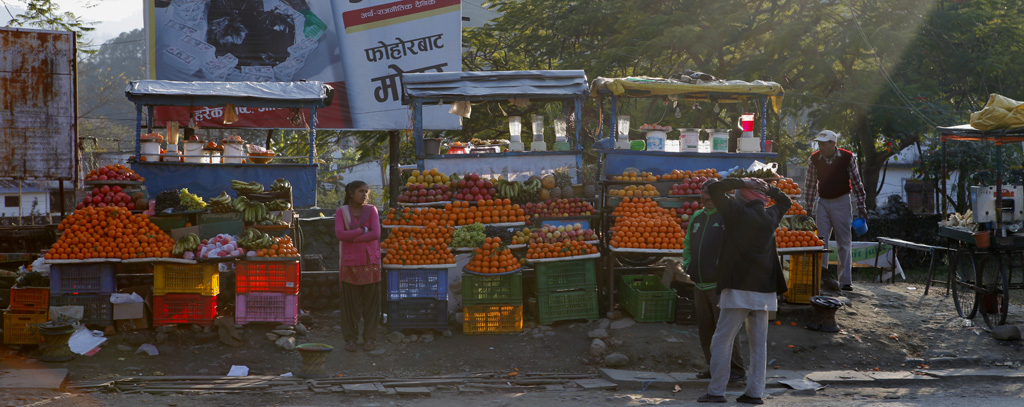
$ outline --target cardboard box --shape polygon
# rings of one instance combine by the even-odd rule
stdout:
[[[126,287],[118,290],[121,293],[135,293],[144,298],[144,302],[140,303],[126,304],[113,304],[113,317],[116,330],[121,332],[148,329],[151,325],[150,322],[152,313],[150,304],[152,295],[152,285],[144,285],[140,286]],[[120,317],[137,317],[129,319],[123,319]]]
[[[136,303],[129,303],[113,304],[113,320],[125,320],[145,318],[145,302],[138,302]]]

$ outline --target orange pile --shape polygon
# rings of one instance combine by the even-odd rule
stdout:
[[[404,207],[398,213],[390,210],[383,221],[383,225],[407,225],[420,226],[432,223],[450,226],[478,223],[488,224],[497,223],[526,222],[525,210],[517,204],[512,204],[510,199],[483,200],[477,201],[475,206],[466,201],[455,201],[444,205],[444,209],[431,207],[419,208]]]
[[[64,232],[45,256],[46,259],[57,260],[107,258],[127,259],[157,257],[170,257],[170,251],[174,244],[174,240],[155,225],[143,214],[131,214],[128,209],[120,207],[86,207],[75,211],[61,222],[57,229]]]
[[[487,237],[481,247],[475,249],[474,255],[465,267],[466,270],[477,273],[502,273],[514,271],[521,267],[519,260],[514,257],[509,249],[503,246],[500,238],[496,237]]]
[[[680,226],[681,218],[674,216],[669,209],[658,207],[657,203],[648,198],[626,198],[614,209],[615,225],[610,229],[612,233],[611,246],[618,248],[660,249],[679,250],[683,249],[684,232]]]
[[[622,189],[615,189],[609,190],[609,194],[613,196],[627,196],[631,197],[635,196],[639,197],[660,196],[659,191],[652,184],[640,185],[642,186],[634,185],[629,185]]]
[[[576,256],[599,253],[595,245],[581,241],[575,240],[566,240],[553,243],[533,243],[529,245],[526,257],[528,259],[540,259]]]
[[[449,248],[454,230],[446,226],[440,226],[433,222],[421,228],[409,227],[401,227],[391,230],[388,236],[381,244],[381,248],[388,251],[382,263],[394,265],[420,265],[443,264],[454,264],[455,260]]]
[[[658,177],[648,172],[642,172],[624,171],[621,175],[613,176],[612,179],[618,181],[654,181],[658,180]]]
[[[292,241],[289,236],[275,237],[276,243],[266,248],[257,250],[257,257],[299,257],[299,254]]]
[[[770,181],[769,184],[778,188],[784,193],[791,195],[797,195],[801,194],[801,190],[797,184],[790,178],[783,178]]]
[[[810,247],[823,246],[824,242],[818,238],[815,231],[793,231],[786,228],[776,229],[776,240],[777,248]]]
[[[681,180],[694,177],[705,177],[711,179],[720,179],[721,176],[716,169],[710,168],[712,169],[703,169],[694,171],[686,170],[674,170],[670,173],[657,176],[658,180]]]
[[[798,202],[794,200],[790,208],[785,215],[806,215],[807,213],[805,209]],[[766,208],[773,206],[775,203],[775,201],[769,198],[768,202],[765,204]]]

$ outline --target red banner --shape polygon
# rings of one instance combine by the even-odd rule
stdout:
[[[231,124],[224,124],[224,106],[196,106],[192,107],[176,106],[161,106],[155,108],[154,115],[155,127],[164,127],[168,121],[177,121],[184,127],[191,118],[195,119],[197,125],[201,128],[256,128],[293,129],[304,130],[309,124],[310,118],[309,109],[297,109],[298,115],[292,109],[278,108],[268,108],[236,107],[238,121]],[[324,108],[317,109],[317,128],[334,129],[351,128],[350,117],[344,82],[329,83],[336,89],[332,104]]]

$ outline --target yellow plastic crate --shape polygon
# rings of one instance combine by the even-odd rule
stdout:
[[[789,272],[789,277],[787,283],[788,290],[785,294],[786,301],[790,303],[805,304],[809,304],[810,298],[819,294],[820,288],[820,262],[822,257],[820,253],[810,253],[806,254],[796,254],[790,255]]]
[[[33,325],[45,323],[48,319],[48,314],[45,312],[21,311],[15,311],[7,310],[4,315],[3,332],[3,344],[37,344],[41,343],[41,336],[38,331]]]
[[[463,333],[468,334],[491,334],[520,333],[523,328],[523,304],[485,304],[483,305],[467,305],[463,307],[464,320],[463,325]]]
[[[215,296],[219,294],[220,286],[218,263],[183,264],[177,263],[154,263],[154,295],[179,294],[199,294],[203,296]]]

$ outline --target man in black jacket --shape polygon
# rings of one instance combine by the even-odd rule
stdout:
[[[775,229],[792,204],[791,199],[777,188],[768,186],[763,180],[754,178],[728,179],[711,181],[707,188],[717,209],[721,213],[726,226],[717,268],[718,274],[717,290],[720,294],[720,314],[715,334],[712,339],[711,381],[707,393],[699,398],[698,402],[726,402],[724,395],[729,376],[729,363],[736,334],[745,321],[750,353],[750,364],[747,370],[748,378],[744,394],[736,400],[742,403],[761,404],[765,383],[768,313],[777,310],[777,295],[787,291],[775,243]],[[763,207],[769,196],[777,203],[769,208]],[[730,190],[738,190],[733,198],[726,195]]]
[[[713,201],[705,188],[702,192],[701,197],[704,207],[693,214],[689,221],[689,225],[684,239],[683,268],[694,282],[695,315],[698,329],[700,343],[707,365],[711,364],[711,340],[716,328],[719,312],[719,295],[717,289],[717,274],[716,270],[725,226],[721,215],[716,209]],[[745,377],[745,367],[738,342],[734,342],[732,349],[730,382],[742,381]],[[711,378],[710,369],[697,374],[697,378]]]

